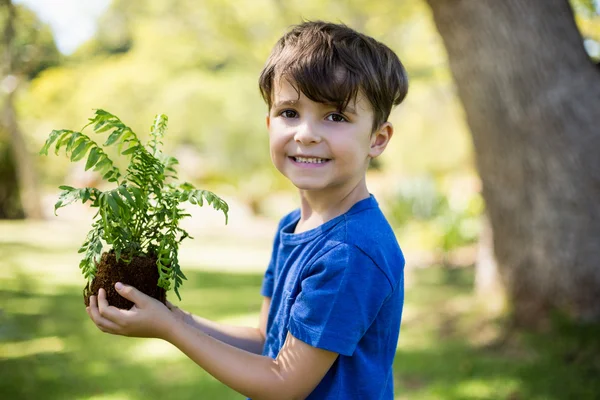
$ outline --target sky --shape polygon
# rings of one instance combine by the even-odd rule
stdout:
[[[110,3],[110,0],[13,0],[13,4],[23,4],[35,12],[42,21],[49,24],[53,32],[59,50],[64,54],[70,54],[75,51],[78,46],[93,36],[95,32],[97,19],[106,9]]]

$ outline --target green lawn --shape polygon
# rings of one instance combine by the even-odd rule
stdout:
[[[0,223],[0,399],[144,399],[243,399],[204,372],[169,344],[157,340],[122,338],[104,334],[97,330],[85,313],[82,296],[83,278],[78,274],[76,249],[81,237],[78,230],[71,239],[68,230],[49,231],[26,224]],[[544,334],[515,333],[501,344],[494,344],[500,333],[500,321],[485,318],[471,293],[473,274],[471,268],[451,269],[433,267],[409,272],[405,313],[395,365],[397,399],[600,399],[600,331],[597,327],[575,328],[563,323]],[[219,266],[184,265],[188,279],[182,290],[182,307],[206,317],[238,323],[255,323],[260,300],[261,266],[245,267],[243,272],[219,272]]]

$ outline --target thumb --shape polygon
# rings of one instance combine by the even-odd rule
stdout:
[[[143,296],[142,292],[141,292],[134,287],[129,285],[124,284],[120,282],[115,283],[115,288],[120,295],[125,298],[131,301],[136,305],[141,303]]]

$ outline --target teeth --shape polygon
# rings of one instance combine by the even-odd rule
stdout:
[[[323,163],[327,160],[319,158],[312,158],[298,157],[294,157],[294,158],[296,162],[305,163],[314,163],[318,164]]]

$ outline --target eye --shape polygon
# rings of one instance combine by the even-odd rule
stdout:
[[[296,118],[298,115],[299,114],[295,111],[290,109],[287,109],[280,112],[279,115],[285,118]]]
[[[341,114],[337,113],[333,113],[331,114],[330,114],[326,117],[329,121],[336,122],[345,122],[349,121]]]

